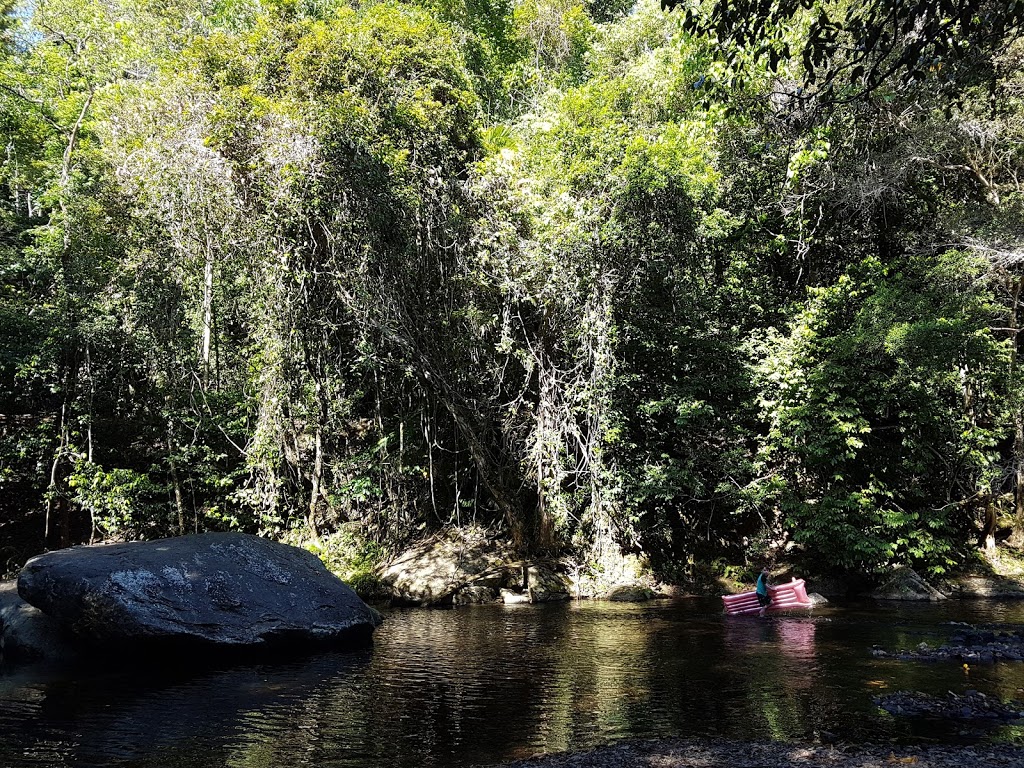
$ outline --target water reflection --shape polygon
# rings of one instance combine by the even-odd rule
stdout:
[[[736,712],[736,717],[750,717],[748,732],[752,735],[766,733],[773,739],[791,739],[807,733],[813,723],[812,715],[803,704],[814,685],[816,669],[815,622],[809,619],[782,617],[763,619],[752,617],[726,617],[725,622],[725,654],[737,660],[732,667],[738,677],[735,685],[745,691],[744,698],[737,703],[737,708],[748,710],[743,714]]]
[[[241,736],[262,732],[282,733],[289,730],[307,701],[315,701],[326,681],[356,678],[368,665],[373,653],[368,649],[354,654],[327,654],[274,666],[260,665],[190,674],[180,669],[155,665],[133,670],[131,674],[113,675],[83,670],[52,671],[47,679],[28,688],[34,695],[0,703],[0,732],[21,731],[0,746],[0,765],[47,765],[104,766],[127,764],[175,766],[223,765],[231,744]],[[20,754],[11,749],[22,742],[24,753]]]
[[[723,736],[738,738],[813,739],[828,731],[846,739],[916,739],[923,731],[879,712],[870,697],[884,691],[915,690],[938,694],[974,688],[1003,699],[1024,698],[1024,665],[1003,664],[972,668],[967,676],[959,665],[897,662],[870,656],[873,643],[892,648],[944,640],[944,620],[1001,621],[1024,619],[1024,606],[969,604],[926,609],[868,605],[825,609],[808,616],[724,617],[717,601],[688,600],[637,606],[593,603],[546,606],[485,606],[448,611],[396,610],[389,614],[372,648],[350,654],[327,654],[285,663],[193,672],[162,668],[112,674],[86,669],[0,677],[0,766],[132,766],[136,768],[269,768],[277,765],[347,767],[463,766],[503,761],[540,752],[580,749],[622,738],[672,735]],[[995,733],[1001,739],[1021,738],[1010,725]],[[928,733],[926,738],[955,739],[956,733]]]

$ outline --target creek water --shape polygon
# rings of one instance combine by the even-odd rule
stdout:
[[[950,601],[940,604],[834,603],[800,614],[765,618],[724,616],[718,599],[686,599],[635,604],[590,602],[533,606],[478,606],[447,610],[389,610],[371,648],[345,653],[327,653],[279,662],[217,667],[150,662],[113,670],[111,661],[60,669],[26,666],[0,670],[0,765],[5,768],[82,766],[166,768],[289,768],[293,766],[384,768],[484,765],[551,751],[578,750],[630,737],[693,736],[751,739],[925,742],[1024,741],[1024,727],[1014,724],[991,727],[895,718],[880,710],[871,697],[904,689],[940,695],[973,689],[1003,700],[1024,699],[1024,663],[977,664],[965,671],[959,662],[899,661],[872,657],[871,646],[894,650],[941,644],[956,628],[951,622],[1024,624],[1024,602]]]

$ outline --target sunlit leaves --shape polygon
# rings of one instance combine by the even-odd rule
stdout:
[[[949,540],[970,526],[970,510],[953,504],[936,505],[935,484],[943,481],[969,496],[992,481],[994,430],[987,425],[1002,419],[1001,378],[991,363],[1005,352],[985,325],[988,309],[986,292],[966,281],[949,291],[948,269],[962,257],[953,254],[932,264],[924,259],[905,264],[899,273],[867,261],[832,286],[815,289],[786,336],[770,337],[759,364],[760,404],[770,426],[762,447],[762,467],[776,467],[789,481],[780,499],[797,541],[807,545],[812,559],[825,547],[847,567],[876,568],[901,557],[926,567],[941,567],[954,554]],[[862,534],[838,550],[829,536],[846,525]]]
[[[805,0],[774,0],[770,2],[713,2],[708,9],[688,5],[683,16],[683,26],[696,33],[710,34],[732,47],[726,49],[730,65],[741,52],[750,51],[774,70],[793,56],[801,61],[805,77],[823,101],[864,97],[882,86],[892,87],[924,81],[932,77],[954,82],[973,66],[984,68],[977,54],[990,55],[1020,34],[1024,20],[1024,2],[975,2],[971,0],[942,0],[930,3],[881,0],[857,4],[820,4]],[[666,0],[661,4],[670,10],[683,3]]]

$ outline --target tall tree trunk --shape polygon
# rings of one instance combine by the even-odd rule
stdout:
[[[68,202],[73,157],[84,121],[91,106],[93,95],[90,91],[75,122],[67,132],[67,139],[62,158],[58,198],[62,230],[60,261],[60,283],[66,304],[69,330],[64,343],[64,352],[61,357],[62,373],[62,400],[58,432],[58,442],[53,455],[47,499],[44,534],[47,548],[56,543],[60,548],[71,544],[70,515],[70,500],[67,488],[68,469],[65,463],[70,452],[71,434],[70,420],[77,393],[78,368],[80,361],[77,319],[73,304],[68,298],[74,284],[72,257],[71,215]]]
[[[173,489],[178,522],[178,529],[179,535],[185,535],[183,493],[175,457],[176,443],[174,433],[174,424],[173,417],[169,417],[167,424],[166,442],[168,453],[168,463]]]
[[[442,401],[452,417],[455,424],[469,448],[479,478],[499,508],[509,525],[513,546],[519,549],[525,548],[529,543],[523,512],[528,503],[520,501],[521,494],[516,494],[510,490],[511,485],[505,477],[502,465],[492,455],[485,438],[487,431],[473,415],[473,411],[464,405],[461,399],[446,384],[443,388],[448,396],[443,396]]]
[[[537,341],[537,359],[538,395],[534,450],[537,496],[535,543],[539,550],[546,552],[554,547],[555,522],[552,515],[549,496],[556,497],[560,487],[559,444],[560,435],[556,423],[556,415],[558,391],[554,372],[548,367],[549,363],[544,357],[543,338]]]
[[[61,413],[58,430],[58,443],[55,449],[51,465],[50,478],[46,498],[46,508],[44,524],[44,541],[47,549],[59,548],[61,544],[59,539],[55,539],[55,531],[59,525],[57,517],[62,521],[65,517],[68,500],[64,490],[64,469],[63,465],[65,454],[68,449],[69,438],[66,411],[67,402],[61,407]]]
[[[211,375],[211,360],[213,317],[214,261],[213,250],[210,233],[207,231],[204,266],[203,313],[202,348],[201,352],[203,367],[204,385],[209,386]]]
[[[981,538],[981,545],[984,550],[991,555],[995,553],[996,546],[997,512],[996,500],[992,494],[986,493],[981,496],[980,500],[983,510],[983,528]]]
[[[1019,407],[1015,415],[1014,464],[1014,510],[1015,528],[1020,538],[1024,538],[1024,413]]]
[[[1009,381],[1013,406],[1014,438],[1012,452],[1013,502],[1014,524],[1013,542],[1018,545],[1024,543],[1024,395],[1020,391],[1018,367],[1019,358],[1020,302],[1024,277],[1015,276],[1008,272],[1006,277],[1009,284],[1011,299],[1008,328],[1011,334],[1010,344]]]
[[[322,429],[318,426],[315,433],[315,448],[314,463],[311,480],[311,489],[308,510],[307,522],[309,530],[313,537],[319,538],[319,533],[316,512],[321,489],[323,464]]]

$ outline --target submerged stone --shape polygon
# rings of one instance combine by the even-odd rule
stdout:
[[[901,691],[873,697],[873,701],[881,708],[894,715],[916,717],[921,716],[954,720],[1019,720],[1022,702],[1017,701],[1001,702],[975,690],[967,690],[962,696],[950,691],[944,696],[936,696],[914,691]]]
[[[279,644],[358,644],[367,642],[380,621],[380,615],[362,601],[351,588],[331,573],[316,556],[305,550],[250,535],[234,533],[209,533],[145,542],[76,547],[47,553],[29,560],[17,580],[20,596],[87,643],[109,647],[197,643],[214,646],[259,648]]]

